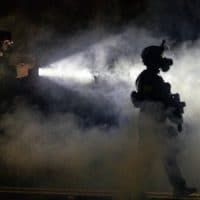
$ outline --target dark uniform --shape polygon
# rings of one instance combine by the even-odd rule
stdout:
[[[176,195],[188,195],[196,191],[196,189],[187,187],[185,180],[177,163],[177,154],[179,150],[178,140],[177,137],[178,133],[182,131],[182,126],[183,120],[182,116],[185,103],[181,102],[178,94],[172,94],[170,84],[164,81],[162,77],[159,75],[160,69],[165,72],[169,70],[169,68],[173,63],[171,59],[163,58],[162,54],[164,50],[164,42],[159,46],[151,46],[144,49],[142,53],[142,59],[147,68],[138,77],[136,81],[137,92],[132,92],[131,96],[134,106],[140,108],[139,125],[139,161],[143,169],[142,171],[140,167],[141,176],[145,177],[148,176],[149,171],[152,161],[158,157],[163,161],[165,170],[167,174],[170,183]],[[140,187],[146,187],[140,183]]]

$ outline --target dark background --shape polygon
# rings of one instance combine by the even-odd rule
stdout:
[[[134,26],[139,28],[143,28],[148,31],[152,32],[155,37],[164,36],[175,42],[180,43],[184,41],[194,41],[198,39],[200,27],[199,28],[200,18],[199,14],[200,8],[200,2],[197,0],[170,0],[166,1],[156,0],[112,0],[108,1],[104,0],[61,0],[57,1],[55,0],[29,1],[23,0],[19,1],[13,0],[9,0],[1,3],[0,12],[0,29],[11,31],[15,42],[15,51],[24,53],[24,52],[32,54],[35,56],[40,57],[40,64],[43,65],[52,62],[49,55],[53,54],[63,46],[68,46],[67,39],[71,39],[74,35],[79,35],[88,30],[94,30],[102,28],[107,31],[113,33],[118,33],[127,27]],[[81,47],[77,46],[73,47],[72,54],[75,51],[80,51]],[[59,58],[64,57],[63,52],[59,52]],[[87,43],[89,45],[95,42],[92,40]],[[102,39],[103,36],[98,39]]]
[[[199,28],[198,24],[200,21],[199,11],[200,7],[200,2],[197,0],[170,0],[166,1],[156,0],[112,0],[108,1],[104,0],[61,0],[57,1],[55,0],[29,1],[23,0],[19,1],[13,0],[9,0],[1,3],[0,12],[1,18],[11,15],[11,16],[24,18],[34,26],[35,31],[42,26],[48,26],[53,28],[60,33],[67,34],[81,29],[82,30],[92,26],[109,25],[107,26],[118,27],[126,24],[130,22],[138,26],[147,28],[154,31],[160,31],[178,40],[193,40],[198,38],[199,32]],[[18,28],[18,21],[12,29]],[[4,25],[8,27],[8,24]]]

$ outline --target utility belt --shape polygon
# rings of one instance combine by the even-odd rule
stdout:
[[[153,119],[163,123],[168,121],[175,126],[176,126],[176,130],[177,128],[180,133],[182,130],[182,125],[183,121],[182,114],[184,112],[180,112],[180,113],[178,116],[174,110],[176,111],[177,108],[175,107],[166,106],[165,104],[160,101],[149,100],[145,100],[141,99],[137,92],[135,91],[134,90],[131,94],[131,100],[133,104],[135,107],[140,109],[140,112],[150,116]],[[181,101],[180,103],[182,103]]]

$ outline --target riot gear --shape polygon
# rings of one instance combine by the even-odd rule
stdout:
[[[196,191],[196,189],[187,187],[184,179],[182,176],[180,168],[178,166],[176,158],[177,153],[179,150],[178,145],[175,144],[177,139],[178,132],[182,131],[183,116],[184,111],[185,103],[180,100],[179,94],[171,94],[171,85],[163,80],[163,78],[159,75],[160,69],[164,72],[167,72],[173,63],[173,59],[162,57],[165,49],[165,41],[163,41],[160,46],[150,46],[145,48],[142,52],[141,57],[145,66],[148,68],[141,72],[136,81],[136,85],[137,91],[133,91],[131,94],[131,98],[132,102],[135,107],[140,109],[139,124],[139,129],[140,143],[142,147],[142,152],[147,151],[147,155],[149,150],[153,152],[155,158],[156,147],[160,148],[160,142],[165,150],[166,151],[161,153],[162,158],[168,178],[174,190],[174,194],[183,195],[188,195]],[[150,161],[146,161],[142,164],[145,166]],[[149,155],[146,159],[150,160],[151,158]],[[144,176],[148,174],[147,173],[142,175]]]
[[[163,40],[160,46],[150,46],[145,48],[142,52],[141,57],[143,61],[144,65],[146,65],[148,69],[149,68],[157,70],[160,68],[161,70],[165,72],[169,70],[169,67],[173,64],[173,60],[169,58],[162,57],[163,54],[165,49],[165,41]]]

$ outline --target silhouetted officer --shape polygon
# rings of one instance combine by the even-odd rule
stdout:
[[[142,52],[141,56],[146,69],[137,77],[136,84],[137,91],[133,91],[131,94],[131,98],[134,105],[140,109],[139,125],[140,141],[140,146],[142,146],[140,150],[143,154],[146,150],[146,156],[145,154],[143,160],[143,165],[149,167],[150,162],[155,159],[155,155],[160,154],[160,156],[163,161],[166,172],[171,185],[172,185],[175,195],[188,195],[195,192],[195,188],[187,187],[185,180],[182,176],[181,171],[177,164],[177,154],[179,150],[177,143],[177,133],[182,131],[183,114],[185,103],[180,101],[179,94],[171,94],[171,85],[163,80],[163,79],[159,74],[160,70],[167,72],[173,63],[173,60],[162,56],[165,49],[165,42],[164,40],[160,46],[150,46],[145,48]],[[147,169],[143,171],[143,176],[147,175]]]

